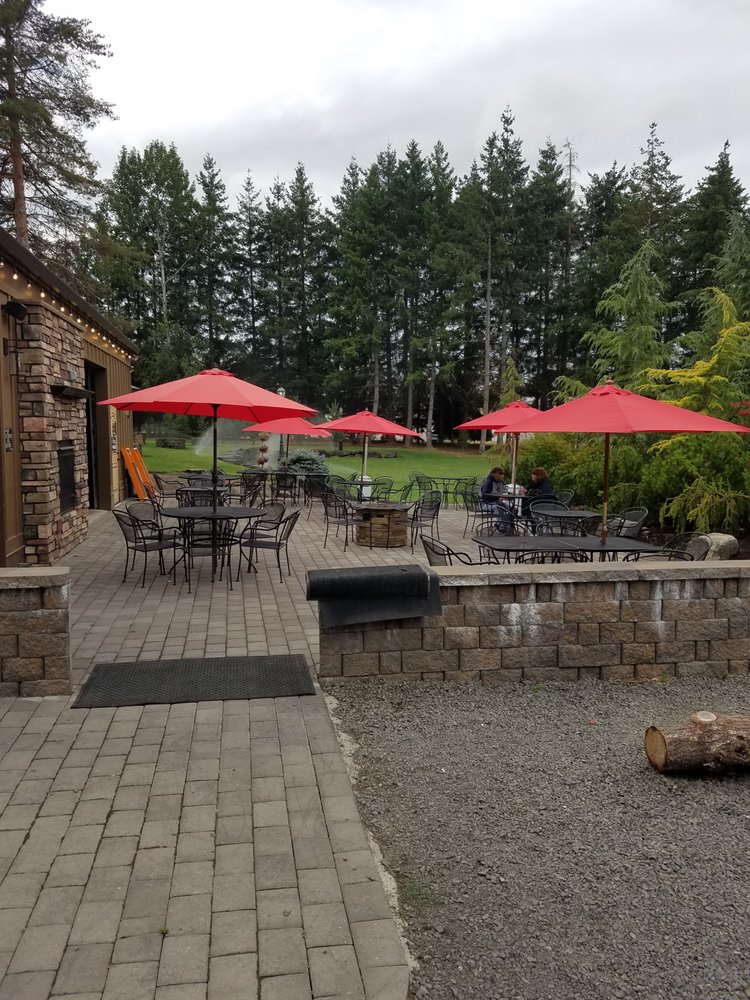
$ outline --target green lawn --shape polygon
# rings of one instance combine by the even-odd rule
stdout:
[[[390,449],[380,443],[374,447],[373,451],[396,453],[396,458],[368,458],[368,474],[373,477],[390,476],[397,487],[406,483],[410,472],[421,472],[429,476],[457,476],[476,477],[487,474],[492,465],[507,463],[505,456],[496,453],[481,455],[476,450],[428,449],[421,447]],[[142,449],[144,461],[149,472],[164,473],[182,472],[187,469],[210,469],[212,460],[211,445],[181,449],[156,448],[153,438],[148,438]],[[361,458],[352,454],[340,459],[333,450],[328,458],[331,471],[342,476],[361,471]],[[219,445],[219,454],[230,452],[237,447],[248,447],[248,438],[235,441],[222,441]],[[228,473],[241,471],[241,467],[220,459],[219,467]],[[310,447],[310,442],[302,439],[296,447],[293,441],[290,449],[292,453],[298,448]],[[353,447],[347,443],[346,452],[352,451]]]

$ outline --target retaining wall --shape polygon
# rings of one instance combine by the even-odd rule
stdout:
[[[62,567],[0,569],[0,697],[56,695],[69,694],[71,689],[69,602],[69,569]]]
[[[320,677],[346,678],[378,674],[426,680],[480,680],[487,683],[524,680],[643,679],[663,677],[724,676],[730,673],[747,673],[750,654],[750,561],[716,561],[696,563],[621,563],[510,567],[439,567],[443,611],[440,616],[354,625],[320,631]]]

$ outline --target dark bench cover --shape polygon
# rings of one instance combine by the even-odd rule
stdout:
[[[319,601],[320,626],[326,628],[365,622],[428,616],[441,614],[439,579],[431,569],[414,564],[402,566],[363,567],[326,570],[312,570],[307,572],[307,599]]]

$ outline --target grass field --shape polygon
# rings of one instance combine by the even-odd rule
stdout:
[[[507,463],[509,459],[497,452],[481,455],[475,450],[439,449],[427,449],[423,447],[384,449],[380,444],[373,450],[397,454],[396,458],[368,458],[368,474],[373,477],[390,476],[396,486],[404,485],[410,472],[420,472],[428,476],[457,476],[476,477],[487,474],[492,465]],[[149,471],[159,473],[181,472],[187,469],[207,469],[211,467],[212,457],[210,444],[206,447],[178,449],[156,448],[153,438],[148,438],[142,449],[144,461]],[[361,465],[361,457],[352,455],[340,458],[333,451],[327,459],[332,472],[343,475],[359,472]],[[236,447],[249,447],[248,438],[235,441],[221,441],[219,447],[219,454],[230,452]],[[228,473],[242,471],[242,467],[220,460],[219,467]],[[290,450],[293,454],[297,447],[310,447],[309,441],[301,441],[296,447],[293,441]],[[351,446],[347,445],[347,451],[352,451]]]

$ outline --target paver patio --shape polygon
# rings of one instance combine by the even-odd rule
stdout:
[[[74,710],[67,698],[1,700],[0,713],[0,1000],[44,1000],[55,995],[77,1000],[303,1000],[314,998],[404,999],[409,979],[403,949],[376,869],[324,699],[316,697]],[[324,551],[321,516],[317,507],[309,522],[303,514],[291,544],[292,573],[280,583],[273,554],[261,554],[259,573],[243,574],[233,590],[210,578],[210,560],[198,560],[191,595],[178,573],[177,586],[149,566],[145,589],[136,570],[123,585],[124,545],[112,515],[93,513],[89,538],[64,559],[71,568],[71,620],[74,681],[79,685],[96,661],[302,652],[313,665],[317,658],[317,608],[304,597],[305,569],[424,560],[408,549],[372,550],[330,539]],[[448,511],[440,521],[447,543],[470,550],[460,537],[465,515]]]

